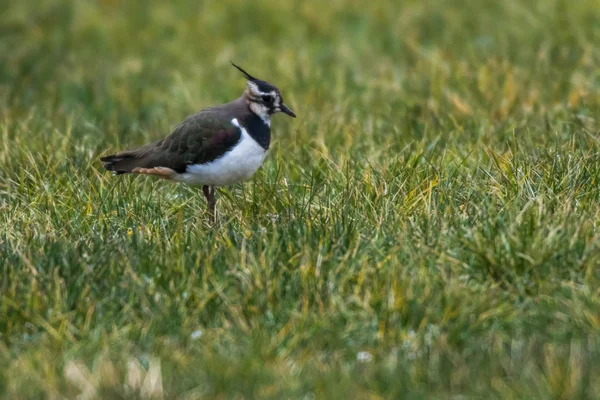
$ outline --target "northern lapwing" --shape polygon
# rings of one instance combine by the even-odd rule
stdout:
[[[270,118],[274,113],[281,112],[295,118],[295,113],[285,105],[279,89],[265,81],[255,78],[232,62],[233,66],[241,72],[247,80],[247,86],[241,97],[229,103],[205,109],[184,119],[168,136],[156,142],[101,158],[105,169],[120,174],[130,173],[148,175],[179,182],[201,186],[208,203],[211,222],[215,222],[215,202],[214,191],[216,186],[226,186],[249,179],[263,163],[270,144]]]

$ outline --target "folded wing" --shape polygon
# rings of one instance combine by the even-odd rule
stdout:
[[[169,136],[157,142],[100,158],[104,165],[104,168],[117,174],[129,173],[138,168],[152,168],[159,167],[168,168],[178,173],[182,173],[186,171],[188,164],[202,164],[213,161],[231,149],[241,138],[241,131],[229,121],[217,113],[205,110],[186,118]]]

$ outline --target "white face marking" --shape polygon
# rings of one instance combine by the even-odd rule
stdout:
[[[258,88],[258,87],[255,83],[251,81],[247,81],[247,86],[250,92],[255,96],[259,96],[261,92]]]
[[[247,85],[248,88],[254,96],[257,97],[268,95],[273,96],[271,97],[276,97],[277,93],[274,90],[269,92],[262,92],[254,82],[248,80]]]
[[[219,158],[209,163],[189,165],[186,172],[178,175],[172,179],[190,184],[204,185],[225,186],[249,179],[253,175],[263,162],[266,155],[267,151],[254,140],[248,133],[244,127],[239,124],[238,120],[235,118],[230,122],[241,130],[241,139],[234,148]]]
[[[262,92],[254,82],[248,80],[247,85],[250,94],[255,98],[260,98],[264,96],[269,96],[273,98],[273,106],[274,110],[279,111],[280,107],[281,100],[276,91],[274,90],[267,92]],[[270,118],[269,109],[263,104],[259,102],[250,102],[250,108],[252,112],[261,117],[262,120],[270,127]]]
[[[274,101],[274,106],[276,110],[280,110],[281,100],[280,96],[278,96],[275,94],[273,94],[275,100]]]
[[[268,111],[267,107],[260,103],[254,102],[250,102],[250,106],[249,106],[253,113],[257,115],[262,119],[264,123],[270,127],[270,115]]]

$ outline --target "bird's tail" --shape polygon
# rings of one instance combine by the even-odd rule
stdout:
[[[100,161],[103,162],[103,165],[106,170],[115,172],[115,174],[119,174],[130,173],[135,167],[144,167],[144,158],[138,156],[135,154],[124,152],[119,154],[111,155],[100,158]]]

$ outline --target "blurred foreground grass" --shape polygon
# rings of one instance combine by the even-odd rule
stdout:
[[[250,398],[449,398],[455,396],[494,398],[595,398],[600,392],[600,126],[600,3],[595,0],[502,1],[253,1],[8,1],[0,14],[0,397],[12,398]],[[245,82],[228,63],[231,58],[255,75],[276,84],[300,118],[274,117],[274,141],[268,160],[250,183],[219,191],[220,225],[216,230],[208,227],[204,200],[197,189],[131,176],[113,177],[102,171],[97,159],[102,153],[159,139],[190,112],[239,97]]]

